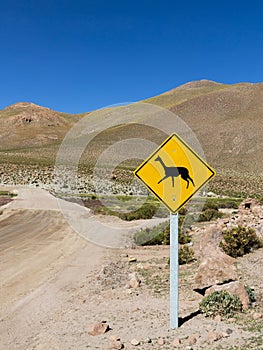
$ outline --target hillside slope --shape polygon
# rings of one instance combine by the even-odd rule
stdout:
[[[72,115],[64,113],[59,113],[48,108],[42,107],[32,103],[20,102],[7,107],[0,112],[0,149],[13,149],[23,147],[28,147],[41,146],[61,141],[67,130],[79,119],[79,115]]]
[[[235,187],[235,181],[239,176],[244,177],[254,178],[257,183],[262,183],[260,179],[263,175],[263,146],[262,142],[263,136],[263,83],[254,84],[248,83],[243,83],[228,85],[205,80],[201,80],[185,84],[162,94],[143,101],[157,105],[170,110],[180,117],[192,128],[204,149],[207,160],[222,175],[227,175],[228,180],[233,179],[233,187]],[[0,111],[0,151],[2,163],[31,164],[38,164],[53,165],[58,148],[65,134],[83,115],[76,115],[61,113],[30,103],[17,103]],[[97,157],[100,152],[114,142],[131,137],[151,138],[151,130],[142,131],[134,126],[129,129],[121,127],[100,136],[94,141],[90,150],[83,155],[83,163],[91,164]],[[98,118],[105,118],[103,111],[98,114]]]
[[[231,85],[225,85],[207,81],[200,81],[188,83],[168,92],[152,98],[146,101],[169,109],[183,119],[192,129],[196,134],[205,151],[207,159],[216,167],[220,169],[227,169],[238,172],[263,175],[263,145],[262,141],[263,137],[263,83],[257,84],[243,83]]]

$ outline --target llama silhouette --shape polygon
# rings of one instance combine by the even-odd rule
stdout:
[[[174,178],[179,176],[180,175],[183,180],[187,182],[187,188],[186,186],[187,190],[189,186],[189,179],[194,187],[195,185],[193,179],[190,177],[188,169],[184,167],[166,166],[161,157],[159,156],[154,160],[160,163],[163,168],[165,172],[165,176],[162,179],[158,181],[158,184],[162,182],[164,180],[170,177],[172,178],[172,185],[174,188]]]

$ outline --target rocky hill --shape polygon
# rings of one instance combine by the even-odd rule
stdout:
[[[68,129],[72,126],[75,121],[79,119],[79,115],[72,115],[64,113],[59,113],[48,108],[42,107],[32,103],[20,102],[9,106],[1,111],[0,112],[0,150],[9,149],[16,149],[22,147],[27,147],[42,146],[56,142],[60,142]]]

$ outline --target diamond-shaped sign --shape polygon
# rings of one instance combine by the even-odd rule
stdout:
[[[173,213],[177,212],[186,202],[190,200],[193,195],[216,174],[214,170],[187,144],[175,133],[174,133],[162,143],[151,156],[142,163],[134,172],[135,176],[139,178],[158,199],[165,204],[168,209]]]

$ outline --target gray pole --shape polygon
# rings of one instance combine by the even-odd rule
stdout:
[[[178,283],[178,214],[174,214],[170,213],[170,329],[174,329],[178,328],[178,319],[179,306]]]

